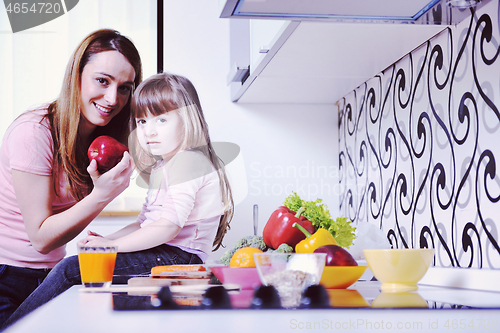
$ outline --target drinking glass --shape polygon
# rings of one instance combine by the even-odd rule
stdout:
[[[85,287],[107,287],[111,286],[117,253],[117,247],[109,246],[111,247],[102,247],[80,246],[78,250],[79,265],[82,283]]]

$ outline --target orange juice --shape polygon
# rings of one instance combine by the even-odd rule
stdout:
[[[109,286],[112,280],[117,253],[115,252],[82,252],[82,249],[79,254],[78,253],[81,278],[83,284],[87,287],[96,287]]]

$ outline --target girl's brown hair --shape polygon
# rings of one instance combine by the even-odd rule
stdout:
[[[168,73],[161,73],[150,77],[139,86],[134,94],[132,101],[131,124],[131,131],[136,128],[135,118],[145,118],[148,113],[157,116],[173,110],[178,110],[184,126],[184,133],[180,147],[181,150],[194,150],[202,152],[209,160],[218,174],[224,209],[213,245],[215,251],[222,245],[222,241],[230,225],[234,212],[234,206],[231,188],[221,159],[217,156],[210,140],[208,128],[197,92],[191,81],[182,76]],[[131,135],[129,146],[137,169],[143,174],[150,174],[152,168],[156,162],[157,158],[140,148],[135,136]]]
[[[106,29],[101,29],[90,34],[79,44],[69,61],[66,70],[60,95],[57,100],[51,103],[48,108],[47,117],[50,123],[54,146],[54,158],[53,173],[54,187],[57,194],[59,181],[61,174],[66,174],[69,192],[76,200],[80,200],[92,190],[93,183],[86,169],[89,163],[87,155],[87,149],[92,140],[98,136],[105,134],[113,137],[126,145],[130,127],[130,99],[119,113],[105,126],[97,128],[88,139],[79,136],[78,131],[81,115],[80,107],[81,99],[81,78],[84,67],[95,54],[108,51],[118,51],[128,60],[134,69],[135,73],[134,86],[138,86],[142,80],[142,66],[139,53],[133,43],[126,37],[114,30]]]

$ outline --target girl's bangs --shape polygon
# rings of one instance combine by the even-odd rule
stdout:
[[[138,89],[135,93],[132,104],[132,112],[134,118],[143,118],[150,114],[154,116],[158,116],[167,112],[178,109],[178,103],[175,101],[173,92],[169,89],[162,89],[153,84],[149,86],[143,86],[142,89]]]

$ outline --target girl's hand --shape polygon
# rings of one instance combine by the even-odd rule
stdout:
[[[112,200],[121,193],[129,186],[130,180],[134,167],[132,159],[129,153],[125,152],[121,161],[117,165],[107,172],[103,174],[100,174],[97,169],[97,162],[93,159],[87,169],[87,170],[92,179],[94,186],[93,192],[97,194],[102,201],[108,202]]]
[[[88,230],[87,233],[89,235],[100,237],[104,237],[103,236],[94,232],[90,230]]]
[[[83,239],[79,240],[77,243],[78,246],[83,246],[87,245],[88,242],[94,238],[101,237],[102,239],[102,236],[89,230],[87,233],[87,236]]]
[[[81,240],[76,244],[79,246],[89,246],[102,247],[115,246],[114,241],[101,236],[88,235],[88,236]]]

